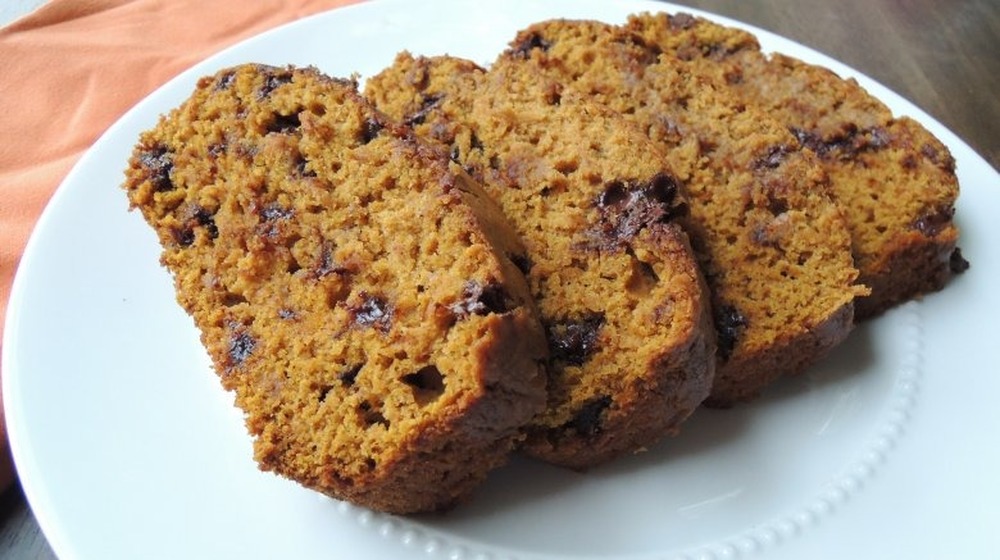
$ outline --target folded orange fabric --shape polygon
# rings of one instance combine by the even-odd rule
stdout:
[[[227,46],[281,24],[358,0],[256,0],[249,2],[219,0],[53,0],[31,14],[0,30],[0,59],[3,63],[0,94],[4,107],[0,114],[0,249],[0,319],[5,316],[13,275],[28,236],[47,200],[75,162],[110,125],[139,100],[188,67]],[[6,450],[6,434],[0,409],[0,485],[7,486],[13,476]]]

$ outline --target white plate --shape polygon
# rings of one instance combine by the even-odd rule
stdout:
[[[191,322],[175,304],[168,274],[157,265],[158,245],[137,214],[126,212],[126,198],[118,187],[127,157],[140,131],[189,94],[197,77],[227,65],[250,61],[315,65],[332,75],[374,74],[404,48],[419,54],[449,53],[488,63],[521,26],[553,16],[586,17],[618,22],[634,11],[682,8],[658,3],[585,0],[490,2],[471,7],[451,0],[432,5],[401,0],[358,5],[303,20],[247,41],[193,68],[146,99],[107,132],[66,179],[42,217],[23,258],[10,304],[4,347],[4,388],[11,439],[23,486],[40,523],[57,554],[64,559],[168,558],[445,558],[455,560],[518,558],[902,558],[983,557],[996,552],[995,531],[1000,521],[999,371],[994,337],[1000,310],[997,261],[988,248],[1000,241],[998,175],[963,142],[908,102],[853,70],[788,40],[755,29],[763,45],[853,75],[897,112],[920,119],[954,151],[963,188],[958,213],[964,251],[973,268],[942,292],[905,306],[859,328],[835,355],[803,376],[780,383],[762,401],[730,411],[698,411],[681,435],[644,454],[580,475],[520,459],[494,474],[471,502],[446,515],[397,519],[326,499],[255,468],[241,416],[212,373]]]

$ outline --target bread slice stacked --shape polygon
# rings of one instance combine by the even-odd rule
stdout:
[[[641,129],[591,99],[564,91],[541,67],[518,60],[500,60],[487,71],[468,61],[452,57],[416,58],[404,53],[390,67],[368,81],[364,93],[392,118],[412,124],[417,134],[438,144],[472,175],[499,204],[525,243],[530,261],[525,274],[539,308],[551,350],[548,408],[526,427],[525,452],[550,462],[582,469],[649,446],[673,432],[708,396],[714,368],[710,306],[688,239],[680,224],[691,207],[660,150]]]
[[[911,119],[896,117],[854,83],[788,57],[763,55],[753,36],[685,15],[637,14],[619,26],[590,21],[551,20],[528,27],[486,68],[456,57],[402,54],[359,93],[357,82],[327,77],[315,69],[242,64],[202,79],[189,99],[141,136],[129,162],[124,187],[130,200],[157,234],[182,307],[191,315],[222,383],[244,412],[259,466],[331,496],[389,513],[441,510],[461,501],[515,450],[555,464],[584,469],[647,448],[678,429],[700,404],[726,407],[753,399],[779,376],[801,372],[847,337],[855,321],[942,286],[951,274],[968,266],[955,248],[954,203],[958,193],[953,161],[945,147]]]
[[[647,47],[621,28],[599,22],[554,20],[533,25],[521,32],[500,59],[540,67],[567,89],[596,100],[640,126],[658,146],[686,189],[691,212],[683,218],[711,291],[718,338],[717,373],[708,404],[726,407],[755,397],[776,378],[801,371],[846,338],[853,325],[853,301],[864,292],[857,279],[842,208],[833,201],[826,178],[814,153],[803,148],[785,127],[754,106],[742,103],[713,81],[689,71],[686,66]]]
[[[642,14],[631,15],[625,27],[646,45],[684,63],[693,72],[712,77],[741,101],[761,108],[795,135],[801,144],[815,153],[829,178],[833,196],[844,209],[860,280],[872,293],[857,300],[857,318],[868,318],[904,301],[942,288],[952,274],[963,271],[968,265],[956,248],[958,232],[952,218],[959,191],[954,160],[945,146],[912,118],[894,116],[887,106],[864,90],[854,79],[843,79],[827,69],[781,54],[765,55],[753,34],[685,14]]]

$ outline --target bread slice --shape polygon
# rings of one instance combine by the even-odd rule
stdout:
[[[162,262],[173,275],[178,301],[194,320],[224,387],[235,392],[236,404],[244,411],[259,466],[332,496],[388,512],[405,513],[446,508],[469,493],[491,469],[503,463],[521,436],[521,428],[545,406],[545,338],[522,274],[515,263],[525,262],[525,251],[495,205],[469,177],[439,152],[388,120],[360,97],[353,82],[329,78],[312,69],[241,65],[202,79],[191,97],[141,137],[129,163],[124,184],[130,202],[155,230],[163,247]]]
[[[858,272],[851,259],[850,240],[840,208],[832,201],[826,177],[815,155],[804,149],[788,130],[765,113],[734,98],[723,86],[692,72],[681,63],[665,58],[625,29],[593,21],[550,20],[529,27],[519,33],[499,60],[532,60],[567,89],[583,93],[637,123],[662,148],[666,160],[688,193],[691,213],[683,218],[712,293],[715,323],[718,334],[718,369],[708,405],[727,406],[753,398],[776,377],[801,371],[843,340],[852,328],[854,298],[866,291],[856,283]]]
[[[528,247],[527,277],[546,328],[551,354],[548,408],[528,426],[524,451],[543,460],[574,468],[590,467],[619,455],[644,449],[677,429],[709,394],[714,368],[714,337],[705,289],[687,238],[676,221],[687,212],[687,202],[663,155],[641,130],[607,109],[561,91],[560,86],[526,61],[503,60],[487,71],[466,60],[446,56],[427,58],[401,53],[393,65],[367,82],[364,93],[380,108],[441,145],[496,199]]]
[[[873,316],[896,304],[942,288],[951,275],[969,267],[956,248],[958,231],[952,219],[959,190],[954,161],[947,148],[921,125],[908,117],[894,117],[890,109],[863,89],[854,79],[843,79],[830,70],[779,54],[765,55],[753,34],[685,14],[646,13],[630,16],[627,27],[649,45],[686,62],[690,70],[717,78],[741,101],[761,108],[791,131],[807,147],[816,153],[830,178],[833,195],[844,208],[861,282],[871,288],[871,294],[855,303],[858,319]]]

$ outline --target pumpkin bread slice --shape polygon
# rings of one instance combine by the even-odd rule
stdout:
[[[714,77],[741,101],[761,108],[792,132],[805,146],[814,151],[830,179],[833,195],[844,209],[861,282],[871,288],[871,294],[856,301],[857,319],[869,318],[897,304],[944,287],[951,276],[969,267],[956,246],[959,232],[952,219],[959,191],[954,159],[944,145],[913,118],[894,115],[887,106],[867,92],[855,79],[844,79],[828,69],[777,53],[765,55],[753,34],[687,14],[645,13],[631,16],[626,26],[652,47],[685,62],[692,71]]]
[[[577,468],[589,467],[626,453],[636,452],[675,432],[709,393],[714,369],[714,340],[705,288],[686,236],[677,220],[688,211],[685,196],[662,155],[643,133],[620,116],[579,96],[563,95],[559,86],[542,72],[519,61],[498,64],[486,70],[466,60],[446,56],[427,58],[400,54],[393,65],[367,82],[364,93],[380,108],[449,150],[454,160],[466,168],[498,202],[526,244],[529,261],[523,265],[546,328],[551,356],[548,408],[528,426],[525,452],[552,463]]]
[[[680,218],[691,238],[713,297],[714,319],[718,335],[718,369],[708,405],[727,406],[756,397],[769,383],[781,376],[800,372],[842,341],[853,327],[854,298],[867,291],[856,283],[858,272],[852,261],[850,241],[841,208],[833,201],[825,173],[813,153],[802,148],[798,140],[782,125],[762,111],[737,100],[722,86],[648,47],[639,37],[618,27],[588,20],[551,20],[528,27],[518,34],[498,60],[533,61],[566,89],[578,92],[629,118],[660,146],[665,159],[687,192],[690,213]]]
[[[280,68],[247,64],[203,78],[190,98],[142,135],[130,161],[124,186],[132,207],[139,209],[162,243],[162,262],[173,275],[178,301],[193,318],[222,383],[245,413],[260,467],[337,498],[388,512],[405,513],[443,509],[466,496],[523,439],[521,428],[545,406],[545,337],[523,276],[516,264],[526,260],[524,248],[488,196],[446,157],[373,109],[357,92],[355,82],[329,78],[310,68]]]

